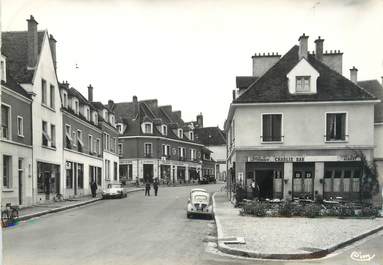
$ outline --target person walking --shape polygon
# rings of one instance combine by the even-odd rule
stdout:
[[[158,180],[155,180],[153,184],[154,192],[155,192],[155,196],[157,196],[158,192],[158,189],[159,185]]]
[[[95,181],[92,181],[91,185],[91,189],[92,197],[95,198],[96,196],[97,189],[97,185]]]
[[[149,181],[146,181],[145,188],[145,196],[150,196],[150,192],[151,186]]]

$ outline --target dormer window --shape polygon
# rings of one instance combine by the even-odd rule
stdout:
[[[162,125],[162,134],[165,136],[167,136],[167,126],[166,125]]]
[[[6,61],[4,56],[1,56],[1,77],[2,81],[6,82]]]
[[[115,123],[114,116],[114,115],[110,115],[110,122],[113,127]]]
[[[85,116],[88,121],[90,121],[90,110],[88,106],[85,106]]]
[[[191,131],[189,133],[189,139],[192,141],[194,141],[194,133],[195,132]]]
[[[123,124],[122,123],[118,123],[116,126],[117,129],[120,134],[123,134]]]
[[[143,129],[144,133],[148,134],[152,134],[153,132],[153,128],[152,123],[148,122],[147,122],[143,124]]]
[[[183,137],[183,130],[182,129],[178,129],[178,136],[181,140]]]
[[[68,95],[66,91],[64,90],[62,90],[63,105],[64,108],[68,108]]]
[[[98,125],[98,113],[97,112],[93,112],[93,123],[96,125]]]
[[[302,92],[310,92],[310,76],[297,76],[296,79],[296,91],[297,93]]]
[[[106,121],[108,121],[108,117],[107,119],[108,114],[107,110],[103,110],[103,119]]]
[[[74,113],[78,115],[79,113],[79,101],[75,98],[73,98],[73,106],[72,104],[73,111],[76,112]]]

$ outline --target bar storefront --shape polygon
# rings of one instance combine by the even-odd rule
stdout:
[[[360,158],[355,155],[352,151],[346,150],[325,150],[319,151],[308,151],[304,154],[300,151],[248,151],[238,152],[235,163],[236,182],[246,186],[249,189],[252,180],[255,180],[259,188],[259,197],[262,199],[278,199],[306,198],[313,199],[319,195],[326,199],[331,198],[340,197],[350,200],[360,200],[360,185],[363,172]],[[370,157],[370,152],[365,150],[366,158]]]

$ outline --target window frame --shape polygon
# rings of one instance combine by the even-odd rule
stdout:
[[[1,109],[4,105],[5,108],[8,108],[8,113],[7,117],[8,118],[7,131],[7,137],[4,136],[3,131],[3,121],[1,118],[1,135],[2,139],[12,140],[12,109],[10,105],[3,103],[1,103],[0,106],[1,115],[3,115]]]
[[[12,171],[13,165],[12,166],[13,160],[11,155],[3,154],[2,156],[3,162],[2,160],[3,166],[3,172],[1,172],[2,176],[2,184],[3,188],[8,189],[12,189],[13,169]],[[7,185],[4,185],[4,180],[7,179]],[[6,177],[5,174],[4,175],[6,169],[8,169]],[[5,158],[9,158],[8,159],[7,163],[5,163]]]
[[[144,157],[152,157],[154,152],[152,151],[154,151],[153,148],[153,143],[149,142],[145,142],[144,145]],[[146,146],[150,146],[150,153],[145,152],[147,151],[147,150]]]
[[[41,104],[47,106],[48,106],[47,99],[48,101],[48,96],[47,92],[48,94],[47,87],[47,82],[46,80],[42,78],[41,81]]]
[[[184,129],[180,128],[178,129],[177,130],[177,134],[178,138],[183,139],[183,130]]]
[[[50,108],[55,109],[55,86],[51,84],[49,86],[50,96],[49,94],[50,102]]]
[[[119,156],[122,156],[123,154],[123,144],[122,143],[118,143],[118,145],[117,150],[118,148],[117,152]]]
[[[153,124],[150,122],[144,122],[143,125],[143,129],[145,130],[143,130],[145,134],[153,134]],[[150,128],[149,132],[147,132],[146,127],[147,125],[151,127]]]
[[[160,126],[163,128],[161,128],[162,130],[162,134],[165,136],[169,135],[168,134],[168,129],[167,125],[162,124],[164,125]]]
[[[50,137],[48,131],[48,122],[43,120],[42,121],[42,137],[45,137],[47,142],[46,146],[44,143],[44,141],[42,138],[42,146],[47,147],[49,147]],[[44,131],[44,124],[46,125],[45,128],[46,127]]]
[[[24,124],[23,117],[19,115],[17,117],[17,135],[20,137],[24,137]]]
[[[56,148],[56,128],[55,124],[50,124],[50,145],[52,148]]]
[[[298,93],[311,93],[311,76],[295,76],[295,92]],[[308,88],[309,89],[305,90],[305,81],[308,80]],[[300,90],[298,90],[298,80],[300,80]],[[303,84],[302,82],[303,80]]]
[[[336,143],[343,142],[348,142],[349,140],[349,135],[348,124],[349,116],[347,111],[328,111],[330,112],[325,112],[324,117],[325,122],[324,131],[324,139],[325,143],[331,143],[338,142]],[[344,139],[332,139],[328,138],[327,125],[327,116],[330,114],[345,114],[345,122],[344,135]]]
[[[88,150],[90,154],[93,154],[94,152],[94,142],[93,137],[94,139],[93,135],[89,134],[88,135]]]
[[[270,144],[274,143],[278,144],[279,143],[283,143],[284,141],[284,121],[283,123],[284,118],[284,114],[280,112],[274,112],[270,113],[261,113],[261,131],[260,129],[261,135],[261,143],[266,143],[264,144],[272,143]],[[281,124],[280,126],[281,130],[280,135],[280,140],[276,140],[266,141],[264,139],[263,130],[263,126],[264,116],[268,116],[269,115],[281,115]]]

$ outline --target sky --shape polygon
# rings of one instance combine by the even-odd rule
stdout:
[[[315,50],[314,41],[320,35],[324,40],[324,50],[339,50],[343,52],[343,75],[349,78],[349,69],[354,66],[359,69],[358,80],[376,79],[380,81],[383,73],[383,0],[233,0],[41,0],[2,0],[2,26],[4,31],[28,29],[26,19],[32,14],[38,22],[40,30],[46,29],[57,39],[58,81],[67,81],[86,96],[89,83],[94,86],[94,99],[106,103],[110,98],[115,102],[128,102],[135,95],[141,100],[157,98],[159,105],[172,105],[174,110],[181,110],[184,121],[195,120],[196,115],[203,113],[205,126],[218,126],[222,128],[231,102],[236,76],[252,75],[251,56],[255,53],[271,52],[286,53],[293,45],[297,45],[299,36],[304,33],[309,36],[309,50]]]

